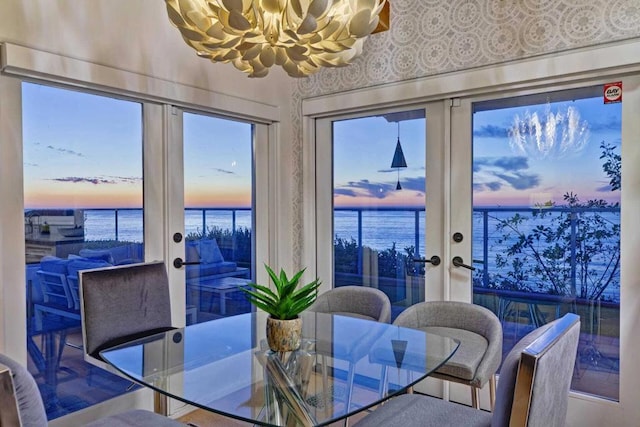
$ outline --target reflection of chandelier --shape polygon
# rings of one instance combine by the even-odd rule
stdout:
[[[587,120],[581,120],[580,114],[577,108],[570,106],[564,111],[557,110],[555,114],[551,112],[551,104],[547,103],[543,114],[525,112],[523,118],[516,114],[513,120],[513,124],[509,131],[510,144],[523,153],[537,157],[553,157],[558,158],[569,152],[576,152],[582,149],[586,144],[590,134]]]
[[[264,77],[273,64],[280,65],[291,77],[304,77],[317,71],[321,67],[333,67],[345,65],[361,53],[364,40],[378,26],[378,16],[387,0],[165,0],[170,20],[178,28],[187,44],[196,50],[198,55],[216,62],[230,62],[239,70],[249,73],[249,77]]]

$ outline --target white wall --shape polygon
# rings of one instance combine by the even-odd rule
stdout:
[[[291,79],[276,66],[265,79],[251,79],[230,64],[215,64],[196,56],[195,51],[184,43],[178,31],[168,20],[164,0],[94,0],[88,1],[66,0],[1,0],[0,5],[0,41],[8,42],[141,74],[276,105],[288,99]]]

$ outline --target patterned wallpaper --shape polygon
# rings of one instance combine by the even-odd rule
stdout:
[[[302,249],[302,162],[301,107],[304,98],[395,82],[531,57],[542,54],[586,47],[608,42],[640,37],[640,0],[389,0],[391,7],[390,31],[371,35],[365,43],[363,55],[347,67],[322,70],[311,77],[294,81],[292,115],[293,166],[291,175],[294,182],[292,198],[294,220],[293,227],[293,254],[300,254]],[[294,264],[299,265],[301,259],[294,259]]]

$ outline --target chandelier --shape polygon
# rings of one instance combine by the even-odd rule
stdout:
[[[186,43],[196,50],[198,56],[209,59],[214,62],[232,63],[239,70],[248,73],[250,77],[265,77],[272,65],[280,65],[291,77],[304,77],[318,71],[320,67],[336,67],[346,65],[361,53],[364,39],[378,27],[379,15],[387,0],[165,0],[170,21],[177,27]]]
[[[533,156],[537,158],[560,158],[568,154],[580,151],[588,142],[590,135],[589,125],[586,120],[582,120],[578,109],[570,105],[565,109],[558,108],[555,113],[551,111],[551,104],[547,102],[542,113],[526,111],[523,116],[516,114],[508,133],[511,146],[521,153]]]

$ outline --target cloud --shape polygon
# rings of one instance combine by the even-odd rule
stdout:
[[[413,173],[417,172],[421,174],[423,174],[423,172],[427,169],[423,166],[419,166],[421,167],[416,167],[400,168],[400,171],[410,171]],[[389,168],[387,169],[380,169],[376,171],[379,173],[397,173],[398,169],[399,168]]]
[[[336,188],[338,189],[334,189],[334,195],[341,195],[351,197],[357,197],[357,193],[354,190],[346,188]]]
[[[506,171],[516,171],[530,168],[529,167],[527,157],[519,156],[510,156],[508,157],[503,157],[495,159],[494,165],[501,168]]]
[[[496,173],[494,175],[502,179],[512,186],[515,190],[524,190],[534,188],[538,186],[540,182],[540,179],[538,175],[518,173],[512,174],[513,175]]]
[[[60,153],[73,155],[76,156],[80,157],[84,157],[84,155],[83,154],[72,150],[61,148],[57,148],[51,145],[48,145],[47,148],[48,149],[56,151]]]
[[[507,186],[517,190],[525,190],[537,187],[541,180],[538,174],[524,172],[529,169],[528,158],[523,156],[504,156],[502,157],[481,157],[474,160],[473,167],[475,187],[475,191],[498,191]]]
[[[103,184],[112,185],[112,184],[125,183],[129,184],[141,182],[143,178],[137,177],[109,176],[97,177],[76,177],[72,176],[70,177],[64,177],[54,178],[50,180],[52,181],[74,183],[87,183],[95,185]]]
[[[50,180],[55,181],[61,182],[80,183],[88,183],[96,185],[101,184],[116,184],[117,181],[112,179],[100,178],[75,177],[74,177],[63,177],[59,178],[54,178]]]
[[[372,182],[367,179],[357,181],[352,181],[344,185],[334,189],[334,195],[340,195],[350,197],[373,197],[379,199],[383,199],[391,193],[396,192],[396,181],[390,182]],[[412,177],[402,178],[401,175],[400,179],[402,190],[412,190],[424,194],[425,192],[425,181],[424,177]],[[418,197],[422,197],[419,193]]]
[[[499,191],[502,187],[502,183],[496,181],[494,182],[490,182],[485,184],[489,189],[491,191]]]
[[[507,128],[502,127],[494,125],[485,125],[487,126],[482,126],[478,129],[474,130],[473,135],[479,137],[504,138],[509,137],[509,132]]]
[[[425,177],[411,177],[403,179],[401,178],[401,184],[403,189],[408,190],[413,190],[418,192],[425,193],[426,190],[425,185]]]
[[[108,178],[112,178],[117,181],[119,182],[128,183],[135,183],[142,182],[142,178],[140,177],[136,177],[116,176],[108,176]]]
[[[474,172],[479,172],[484,166],[491,167],[496,167],[501,169],[504,171],[515,171],[527,169],[529,168],[528,162],[528,158],[524,156],[505,156],[503,157],[482,157],[474,159],[473,168]]]
[[[334,189],[334,194],[344,195],[350,197],[372,197],[382,199],[386,197],[390,191],[395,191],[395,184],[385,183],[372,183],[366,179],[358,181],[352,181],[343,186]]]
[[[233,171],[227,170],[220,168],[214,168],[213,170],[221,173],[234,175],[237,174]]]
[[[501,182],[497,181],[490,181],[492,182],[478,183],[474,183],[473,186],[473,191],[476,192],[490,191],[493,192],[498,191],[505,185]]]
[[[621,132],[621,122],[620,117],[615,116],[608,119],[610,120],[605,122],[604,121],[600,122],[593,123],[593,122],[589,123],[590,130],[595,132],[602,131],[614,131]]]

